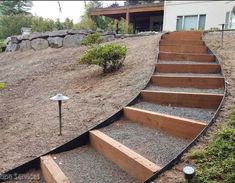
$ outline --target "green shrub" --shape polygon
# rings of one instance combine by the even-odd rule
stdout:
[[[0,53],[4,51],[4,48],[7,46],[4,44],[4,40],[0,40]]]
[[[5,84],[0,82],[0,90],[4,89],[5,88]]]
[[[97,33],[92,33],[87,35],[82,41],[81,44],[86,46],[96,44],[100,44],[103,40],[103,39],[100,34],[96,32]]]
[[[123,64],[127,51],[127,50],[126,46],[124,46],[113,44],[107,44],[105,45],[97,45],[93,46],[85,52],[79,60],[79,63],[86,64],[95,64],[100,66],[103,68],[103,72],[106,73],[118,70]]]
[[[4,39],[10,36],[15,35],[21,34],[21,28],[24,27],[31,27],[32,16],[16,15],[12,15],[8,16],[0,16],[0,39]]]
[[[223,182],[230,183],[234,182],[235,178],[235,171],[234,173],[235,167],[235,108],[231,114],[228,124],[222,129],[217,132],[212,142],[210,142],[207,148],[198,150],[194,150],[189,157],[194,160],[195,164],[196,164],[197,170],[196,176],[194,182],[197,183],[212,183]]]

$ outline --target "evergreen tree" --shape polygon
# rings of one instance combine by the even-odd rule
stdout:
[[[6,0],[4,1],[0,1],[0,14],[3,15],[28,15],[32,13],[28,12],[31,10],[32,6],[33,5],[31,0],[24,0],[10,1]]]

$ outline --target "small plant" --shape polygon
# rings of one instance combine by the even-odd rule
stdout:
[[[108,44],[104,45],[97,45],[93,46],[85,52],[79,60],[79,63],[84,64],[95,64],[100,66],[103,68],[103,72],[106,73],[112,72],[118,70],[123,64],[127,51],[127,50],[126,46],[124,46],[113,44]]]
[[[0,90],[4,89],[5,88],[5,84],[0,82]]]
[[[226,126],[219,130],[215,135],[213,141],[210,142],[206,149],[194,150],[189,156],[195,163],[197,167],[197,172],[194,183],[212,183],[223,182],[230,183],[234,182],[235,178],[235,171],[234,173],[235,165],[235,108],[231,114],[228,122]]]
[[[103,39],[99,33],[97,31],[96,33],[92,33],[87,35],[81,42],[82,45],[89,46],[95,44],[100,44],[103,40]]]
[[[5,45],[3,40],[0,40],[0,53],[4,51],[4,48],[7,46]]]

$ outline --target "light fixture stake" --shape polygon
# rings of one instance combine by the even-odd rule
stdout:
[[[59,136],[63,135],[62,134],[62,101],[67,100],[70,98],[61,94],[58,94],[54,96],[49,99],[53,101],[58,101],[59,111]]]

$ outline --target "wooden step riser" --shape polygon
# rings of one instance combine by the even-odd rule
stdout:
[[[156,64],[156,72],[165,73],[219,73],[221,72],[221,68],[220,65],[216,64],[164,64],[158,63],[160,64]]]
[[[213,109],[217,109],[224,95],[220,94],[203,94],[191,93],[169,92],[165,92],[149,91],[145,90],[141,92],[141,100],[144,101],[157,104],[162,105],[177,107],[185,107]]]
[[[155,172],[161,169],[162,168],[158,166],[140,155],[106,135],[98,130],[92,130],[94,131],[90,131],[89,136],[91,145],[99,152],[105,156],[108,159],[112,161],[125,171],[130,175],[136,178],[141,181],[145,180]]]
[[[192,35],[197,35],[202,36],[203,34],[203,32],[197,31],[193,31],[189,30],[191,31],[183,30],[182,31],[178,31],[170,32],[166,33],[166,35],[182,35],[186,36],[189,35],[187,36]]]
[[[206,124],[202,123],[192,120],[186,119],[168,115],[158,113],[139,109],[130,107],[125,107],[124,110],[124,116],[131,121],[137,122],[147,127],[159,129],[171,135],[182,138],[187,139],[193,139],[205,128]]]
[[[42,174],[44,178],[47,183],[70,183],[70,181],[65,175],[60,168],[53,159],[50,155],[48,155],[40,158],[40,165],[42,173]]]
[[[165,87],[181,87],[190,88],[209,89],[224,89],[224,78],[222,77],[184,77],[166,76],[152,76],[151,81],[153,84],[158,86]]]
[[[184,54],[172,53],[160,52],[159,54],[159,58],[160,60],[169,61],[188,61],[205,62],[213,62],[215,61],[215,57],[212,55],[201,55],[197,54],[199,55],[193,54]]]
[[[199,46],[205,46],[204,42],[202,41],[194,40],[196,41],[186,40],[162,40],[164,39],[160,40],[160,44],[161,46],[166,45],[185,45],[185,46],[187,45],[192,46],[190,45]]]
[[[206,54],[208,51],[208,49],[204,46],[190,46],[174,45],[160,45],[160,52],[167,52],[182,53],[199,53],[203,54],[202,53]]]
[[[171,40],[169,41],[174,40],[185,40],[196,41],[200,41],[203,39],[201,37],[196,35],[197,36],[184,36],[178,35],[180,36],[176,35],[163,35],[162,38],[164,40]]]

